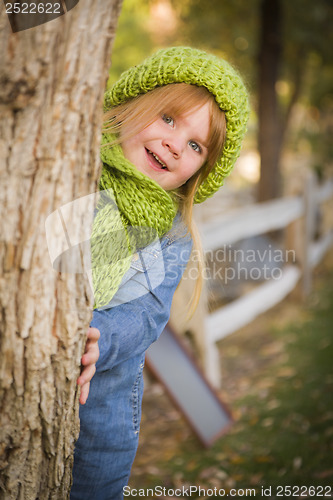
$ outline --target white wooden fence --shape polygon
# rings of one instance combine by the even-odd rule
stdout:
[[[255,287],[252,291],[215,311],[211,314],[207,313],[204,321],[205,339],[205,372],[210,381],[217,387],[221,385],[220,362],[216,342],[247,324],[260,314],[266,311],[283,299],[287,294],[291,292],[300,280],[304,295],[310,291],[312,270],[320,261],[329,248],[333,246],[333,228],[331,227],[315,241],[316,217],[319,206],[333,197],[333,178],[319,187],[316,183],[314,175],[309,175],[305,186],[304,195],[299,197],[288,197],[246,207],[234,211],[205,224],[199,228],[202,236],[203,246],[206,252],[216,250],[226,245],[230,245],[242,239],[280,229],[286,229],[288,234],[288,246],[294,249],[297,263],[285,265],[280,274],[279,279],[271,279]]]

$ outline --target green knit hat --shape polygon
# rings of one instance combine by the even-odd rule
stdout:
[[[218,105],[225,112],[227,127],[225,144],[221,156],[208,176],[198,188],[193,203],[200,203],[215,193],[223,184],[224,178],[229,175],[240,152],[242,140],[246,132],[249,113],[249,106],[247,90],[238,72],[227,62],[215,56],[200,50],[187,47],[174,47],[160,50],[137,66],[131,68],[122,74],[119,80],[105,93],[104,106],[105,111],[132,98],[145,93],[157,87],[173,83],[187,83],[205,87],[213,94]]]

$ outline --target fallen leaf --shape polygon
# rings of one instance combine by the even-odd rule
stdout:
[[[257,456],[259,457],[255,457],[255,461],[259,463],[266,463],[273,462],[273,458],[268,456]]]
[[[328,469],[330,470],[327,470],[319,472],[313,474],[313,477],[322,479],[325,478],[333,478],[333,469]]]
[[[271,427],[274,423],[274,419],[269,417],[262,420],[262,426],[265,427]]]
[[[230,463],[235,464],[240,464],[245,462],[245,458],[241,456],[237,455],[233,456],[232,456],[230,460]]]
[[[263,476],[263,475],[259,473],[260,474],[257,474],[253,475],[250,479],[250,484],[253,485],[257,486],[257,485],[261,483]]]
[[[293,466],[294,470],[299,470],[301,468],[302,464],[303,461],[301,457],[295,457],[293,460]]]
[[[277,375],[279,377],[285,377],[287,378],[292,377],[296,375],[296,371],[293,367],[287,366],[283,366],[278,370]]]

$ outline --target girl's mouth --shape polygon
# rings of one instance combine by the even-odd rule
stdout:
[[[149,150],[150,149],[145,148],[150,161],[151,161],[152,165],[159,170],[164,169],[162,170],[167,170],[167,166],[166,165],[156,154]]]

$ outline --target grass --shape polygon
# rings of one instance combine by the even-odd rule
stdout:
[[[294,497],[301,492],[297,487],[316,487],[307,491],[308,496],[333,496],[333,390],[333,277],[332,268],[325,267],[318,279],[314,290],[307,302],[302,304],[290,298],[280,305],[268,316],[263,317],[248,328],[223,340],[220,345],[224,375],[223,394],[237,418],[228,434],[219,439],[210,449],[204,450],[189,432],[185,423],[170,408],[170,403],[164,395],[152,395],[148,401],[143,420],[143,442],[136,459],[130,484],[134,488],[152,488],[157,485],[174,488],[190,485],[199,485],[203,488],[224,488],[227,493],[233,488],[238,489],[256,488],[256,496],[261,496],[262,488],[272,488],[271,499],[279,492],[278,487],[290,486],[295,488],[291,492]],[[192,494],[191,498],[200,498]]]

